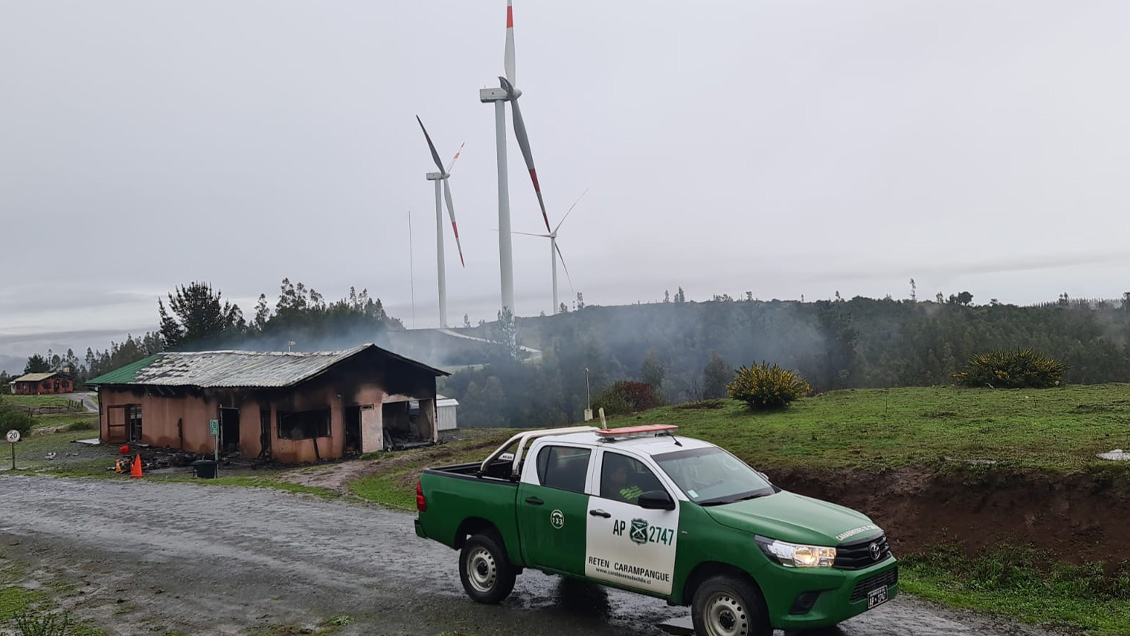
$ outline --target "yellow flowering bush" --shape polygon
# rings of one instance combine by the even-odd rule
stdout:
[[[954,378],[961,384],[972,387],[1007,388],[1046,388],[1059,385],[1066,367],[1064,363],[1031,349],[1018,349],[1013,351],[993,351],[973,356],[968,363],[968,369],[954,374]]]
[[[727,385],[728,394],[733,399],[745,402],[751,410],[767,410],[785,407],[794,400],[811,392],[811,386],[795,374],[776,365],[765,362],[749,367],[741,366],[732,382]]]

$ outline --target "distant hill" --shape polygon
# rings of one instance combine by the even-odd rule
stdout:
[[[530,426],[528,418],[554,424],[578,420],[591,392],[594,396],[617,379],[642,379],[641,364],[650,355],[663,367],[662,392],[671,403],[703,398],[705,364],[717,353],[732,368],[767,360],[798,372],[819,392],[845,388],[948,385],[971,356],[993,349],[1034,348],[1067,363],[1067,383],[1130,382],[1130,307],[1122,301],[1068,301],[1025,307],[998,304],[977,306],[955,300],[946,303],[879,300],[858,297],[850,300],[813,302],[728,300],[587,308],[555,316],[518,318],[519,342],[545,353],[539,364],[516,367],[498,359],[486,367],[461,371],[447,381],[444,392],[461,400],[461,422],[498,426]],[[459,332],[490,339],[492,323]]]

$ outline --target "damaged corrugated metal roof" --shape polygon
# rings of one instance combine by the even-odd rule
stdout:
[[[157,354],[92,379],[87,384],[107,385],[190,386],[204,388],[225,388],[248,387],[278,388],[292,386],[316,376],[333,366],[360,353],[371,349],[437,375],[449,375],[445,372],[385,350],[371,343],[343,351],[302,353],[294,352],[213,351],[199,352],[166,352]]]

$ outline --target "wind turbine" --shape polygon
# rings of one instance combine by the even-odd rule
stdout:
[[[507,0],[506,33],[504,55],[505,77],[500,76],[500,89],[480,89],[480,102],[495,104],[496,144],[498,175],[499,241],[502,302],[503,307],[514,311],[513,270],[507,170],[505,119],[505,105],[508,101],[512,108],[514,133],[528,170],[539,204],[547,231],[552,233],[534,164],[525,126],[518,103],[521,92],[516,86],[515,54],[512,0]]]
[[[441,181],[443,194],[446,204],[462,264],[465,268],[448,180],[451,170],[459,157],[465,143],[461,144],[454,156],[445,169],[431,139],[418,115],[417,120],[425,136],[432,157],[439,171],[427,173],[426,178],[435,182],[437,235],[437,263],[440,324],[441,328],[447,328],[446,284],[445,275],[443,229],[441,198]]]
[[[552,313],[558,313],[559,308],[558,291],[558,281],[556,268],[558,256],[560,257],[562,266],[565,270],[571,289],[573,288],[568,270],[564,259],[557,242],[557,234],[559,229],[586,193],[588,192],[587,188],[573,204],[559,223],[547,234],[538,234],[522,232],[514,232],[515,234],[545,238],[550,238],[553,303],[553,308]]]

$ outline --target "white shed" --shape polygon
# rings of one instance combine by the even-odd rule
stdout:
[[[457,429],[457,408],[459,403],[456,399],[437,394],[436,399],[436,406],[438,430],[441,431]]]

